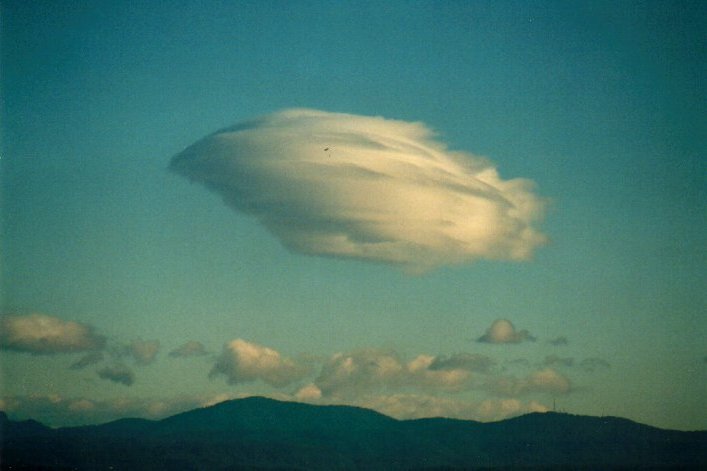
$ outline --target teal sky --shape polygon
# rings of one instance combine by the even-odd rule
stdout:
[[[7,0],[0,9],[2,110],[2,314],[0,398],[12,418],[32,417],[56,425],[114,419],[124,414],[154,417],[221,398],[250,394],[370,406],[403,418],[429,414],[429,404],[440,404],[434,413],[488,421],[554,405],[570,413],[621,416],[660,427],[707,430],[707,219],[705,2],[128,2],[28,2]],[[489,158],[503,179],[526,178],[536,183],[535,194],[548,200],[544,219],[537,226],[549,239],[525,261],[479,260],[412,274],[393,265],[362,260],[307,255],[288,249],[256,218],[227,206],[219,195],[169,170],[171,158],[198,140],[224,127],[293,107],[424,123],[447,148]],[[61,325],[75,321],[96,344],[76,346],[76,336],[50,345],[36,343],[22,322],[37,313]],[[275,370],[262,362],[250,369],[229,356],[234,338],[279,353]],[[517,335],[491,343],[478,341],[499,318],[511,321]],[[338,377],[341,358],[349,358],[360,367],[357,374]],[[422,354],[439,361],[421,372],[409,365]],[[169,354],[191,340],[204,347],[187,354]],[[70,367],[93,352],[103,357],[82,367]],[[459,384],[439,372],[469,375]],[[387,361],[397,373],[375,373]],[[321,396],[306,396],[308,385],[320,390]]]

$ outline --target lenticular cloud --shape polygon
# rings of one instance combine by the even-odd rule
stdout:
[[[523,179],[502,180],[494,166],[484,158],[448,150],[424,124],[355,115],[292,108],[221,130],[195,143],[171,159],[172,170],[215,191],[233,208],[254,216],[289,249],[300,253],[351,258],[402,265],[412,271],[422,271],[446,264],[466,263],[479,259],[525,260],[546,239],[534,226],[542,216],[544,201],[533,192],[533,182]]]

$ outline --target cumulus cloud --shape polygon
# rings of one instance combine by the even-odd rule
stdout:
[[[504,319],[498,319],[493,322],[484,335],[478,338],[477,342],[498,344],[505,343],[519,343],[525,341],[535,341],[536,339],[526,330],[517,331],[511,321]]]
[[[322,393],[318,386],[311,383],[303,387],[298,390],[295,395],[295,399],[302,402],[315,402],[322,398]]]
[[[148,365],[154,361],[160,349],[160,342],[157,340],[150,340],[134,339],[128,347],[128,351],[137,365]]]
[[[462,366],[444,365],[435,364],[439,358],[427,355],[420,355],[407,364],[406,377],[406,385],[421,389],[436,389],[450,391],[457,391],[463,389],[469,382],[471,378],[471,373],[469,369]]]
[[[197,341],[189,341],[184,344],[176,348],[169,353],[169,357],[181,358],[206,355],[207,351],[202,343]]]
[[[569,393],[572,389],[570,381],[566,376],[552,368],[545,368],[534,372],[523,378],[507,377],[500,377],[490,378],[487,386],[490,391],[498,395],[511,397],[532,394],[549,394],[553,395]]]
[[[307,372],[306,368],[292,360],[283,356],[278,352],[270,348],[240,339],[236,339],[226,344],[210,373],[211,378],[221,374],[225,375],[229,384],[235,384],[255,381],[259,379],[275,387],[284,387],[302,378]]]
[[[543,214],[545,201],[534,193],[534,183],[524,179],[503,180],[488,160],[465,153],[451,151],[422,123],[304,109],[282,111],[221,130],[195,143],[172,159],[170,169],[220,194],[226,203],[237,210],[254,216],[289,249],[304,254],[343,257],[396,264],[417,272],[447,264],[465,263],[480,259],[526,260],[546,238],[536,227]]]
[[[0,318],[0,348],[7,350],[37,354],[46,354],[69,353],[103,349],[106,339],[102,336],[97,334],[92,326],[72,321],[66,321],[59,318],[43,314],[36,313],[28,315],[8,316]]]
[[[429,391],[434,390],[453,392],[469,387],[473,379],[473,373],[487,373],[494,363],[491,359],[483,355],[461,353],[448,356],[436,356],[421,354],[406,362],[394,351],[374,349],[363,349],[354,352],[334,354],[322,367],[320,373],[314,383],[323,397],[354,397],[366,393],[378,391],[390,391],[402,389],[412,389]]]
[[[115,363],[117,364],[110,365],[103,368],[98,371],[98,376],[103,379],[128,386],[130,386],[134,383],[135,379],[133,371],[125,365],[121,363]]]
[[[565,394],[571,391],[571,384],[568,378],[562,374],[551,368],[547,368],[531,373],[527,379],[527,386],[525,387],[527,392],[538,392],[554,394]]]
[[[365,349],[349,353],[338,353],[334,355],[323,365],[320,373],[315,382],[322,394],[328,396],[355,395],[373,388],[388,387],[401,384],[405,376],[405,366],[399,357],[395,352],[372,349]]]
[[[357,405],[376,410],[386,415],[399,419],[417,419],[431,417],[445,417],[472,420],[476,419],[478,405],[471,401],[460,399],[420,394],[403,394],[376,395],[364,398]]]

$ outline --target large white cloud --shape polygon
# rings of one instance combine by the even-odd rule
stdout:
[[[171,169],[219,193],[230,206],[256,217],[289,248],[300,253],[354,258],[402,265],[412,271],[421,271],[441,265],[470,262],[480,258],[526,260],[545,239],[535,226],[541,217],[546,203],[534,193],[533,182],[523,179],[503,180],[488,160],[465,153],[449,151],[424,124],[307,109],[292,109],[279,112],[221,130],[195,143],[172,159]]]
[[[92,326],[72,321],[66,321],[62,319],[44,314],[35,313],[29,315],[7,316],[0,318],[0,348],[10,350],[35,354],[45,354],[68,353],[96,350],[103,348],[106,341],[105,337],[97,334]]]
[[[293,360],[282,356],[279,352],[270,348],[240,339],[236,339],[226,344],[211,371],[210,376],[225,375],[229,384],[235,384],[255,381],[259,379],[275,387],[284,387],[302,378],[307,372],[307,368],[297,363]]]

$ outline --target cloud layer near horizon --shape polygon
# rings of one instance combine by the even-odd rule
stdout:
[[[526,260],[546,239],[534,225],[541,219],[545,202],[534,193],[533,182],[523,179],[502,180],[490,161],[470,154],[450,151],[424,124],[347,114],[292,108],[221,130],[197,142],[172,159],[171,169],[193,181],[199,182],[222,196],[227,205],[254,216],[289,249],[300,253],[351,258],[402,265],[412,271],[422,271],[446,264],[466,263],[479,259]]]
[[[322,366],[320,373],[312,385],[308,385],[301,391],[303,398],[314,396],[331,397],[356,397],[369,392],[388,389],[412,389],[424,391],[443,391],[452,392],[459,391],[468,386],[475,373],[487,373],[494,362],[487,356],[475,354],[456,354],[449,357],[420,354],[406,363],[397,352],[374,349],[362,349],[353,352],[333,354]]]
[[[220,354],[213,359],[209,377],[225,378],[226,383],[239,388],[214,395],[155,399],[126,399],[104,400],[86,397],[72,398],[29,396],[0,396],[0,410],[9,410],[23,418],[48,418],[53,423],[90,423],[95,420],[114,419],[129,413],[139,416],[156,418],[197,406],[252,394],[260,394],[284,400],[294,400],[316,404],[346,404],[371,408],[400,419],[438,416],[482,420],[495,420],[535,410],[548,410],[541,401],[575,392],[571,379],[553,366],[570,367],[575,362],[552,355],[548,355],[537,370],[527,359],[520,365],[522,374],[511,374],[493,358],[483,354],[466,352],[435,355],[418,353],[408,356],[391,349],[366,348],[324,356],[301,354],[290,358],[271,347],[237,338],[226,343]],[[105,354],[110,355],[109,362],[96,370],[98,377],[121,388],[132,386],[136,381],[136,374],[121,360],[134,355],[126,346],[118,347],[115,354],[107,350],[90,352],[74,361],[70,368],[79,371],[105,360]],[[203,355],[206,349],[199,341],[190,341],[175,349],[178,356]],[[130,345],[141,345],[142,358],[151,363],[157,350],[158,341],[142,341],[138,339]],[[596,357],[586,361],[598,367],[609,364]]]

